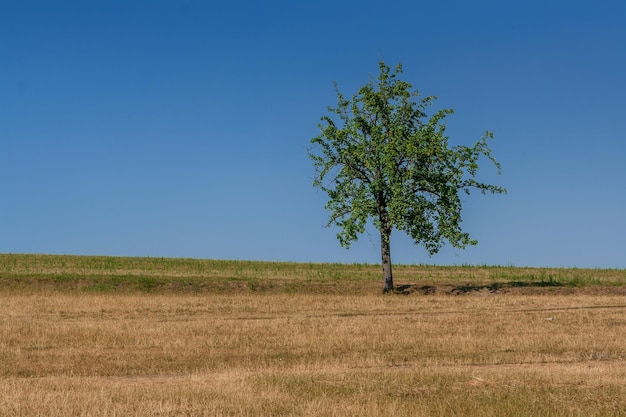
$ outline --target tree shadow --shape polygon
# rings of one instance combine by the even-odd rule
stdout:
[[[419,286],[415,284],[402,284],[404,285],[399,285],[394,288],[394,293],[402,295],[408,295],[415,292],[420,292],[424,295],[436,294],[437,290],[437,286],[427,285]]]
[[[503,292],[511,288],[533,288],[562,287],[563,284],[555,280],[551,279],[547,281],[516,281],[498,282],[481,285],[470,284],[454,286],[446,286],[407,284],[397,285],[394,289],[392,293],[402,295],[409,295],[415,293],[420,293],[424,295],[430,295],[438,293],[457,295],[476,293],[494,293]]]
[[[551,279],[547,281],[522,281],[498,282],[485,285],[470,285],[472,284],[457,286],[453,287],[449,292],[456,295],[485,291],[492,293],[496,293],[509,288],[534,288],[557,287],[563,286],[563,284],[557,281]]]

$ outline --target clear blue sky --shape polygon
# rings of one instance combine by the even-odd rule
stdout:
[[[451,142],[471,145],[488,129],[495,133],[492,149],[504,168],[501,177],[486,165],[480,178],[508,187],[509,195],[467,197],[462,225],[480,244],[462,251],[446,248],[432,258],[396,231],[392,239],[393,263],[466,264],[626,268],[626,2],[616,1],[336,1],[48,1],[0,0],[0,253],[90,254],[332,262],[379,263],[379,239],[374,230],[345,251],[336,241],[336,230],[322,227],[326,222],[325,195],[312,187],[313,168],[306,151],[327,106],[336,104],[333,80],[347,96],[377,73],[379,59],[404,65],[404,78],[426,95],[438,95],[437,108],[454,108],[456,112],[447,122]]]

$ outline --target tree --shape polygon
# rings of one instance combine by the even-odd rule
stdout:
[[[445,117],[453,113],[452,109],[438,110],[429,119],[425,111],[436,100],[435,96],[421,97],[410,83],[398,79],[403,67],[399,64],[393,72],[382,60],[379,64],[380,72],[376,80],[371,79],[350,99],[345,98],[334,83],[338,101],[337,107],[328,107],[330,116],[323,116],[319,125],[321,134],[311,140],[309,155],[315,166],[314,185],[327,193],[329,198],[325,208],[330,212],[328,226],[336,225],[341,229],[337,236],[341,245],[348,248],[366,228],[369,218],[380,233],[383,280],[383,293],[393,290],[390,238],[394,229],[406,232],[417,245],[422,245],[432,256],[447,242],[458,249],[477,244],[461,227],[462,193],[470,194],[471,189],[484,193],[506,193],[505,188],[480,182],[475,179],[479,168],[479,159],[485,157],[494,164],[500,175],[500,165],[492,155],[487,142],[494,135],[487,131],[483,137],[472,146],[450,146],[445,131]]]

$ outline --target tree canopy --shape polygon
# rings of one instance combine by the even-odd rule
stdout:
[[[494,135],[488,131],[472,146],[450,146],[446,133],[445,118],[453,113],[452,109],[437,110],[430,118],[426,112],[437,98],[433,96],[422,97],[408,82],[398,79],[403,70],[400,64],[393,71],[382,60],[379,64],[379,75],[360,88],[352,98],[346,98],[339,90],[336,83],[337,107],[328,107],[329,115],[321,117],[320,135],[312,139],[309,154],[315,166],[314,186],[319,187],[328,194],[329,226],[334,225],[341,229],[337,236],[341,245],[348,248],[366,228],[367,221],[371,219],[381,235],[381,257],[385,292],[393,289],[390,247],[390,237],[394,229],[407,233],[417,245],[423,246],[432,256],[447,242],[458,249],[478,243],[461,229],[462,193],[470,194],[472,190],[494,194],[507,192],[503,187],[484,183],[476,179],[481,157],[486,157],[500,173],[500,166],[487,143]]]

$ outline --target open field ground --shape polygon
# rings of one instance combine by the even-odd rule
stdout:
[[[0,416],[548,416],[626,416],[626,271],[510,268],[506,267],[396,267],[397,295],[380,294],[379,266],[297,264],[126,258],[55,257],[0,254]]]

